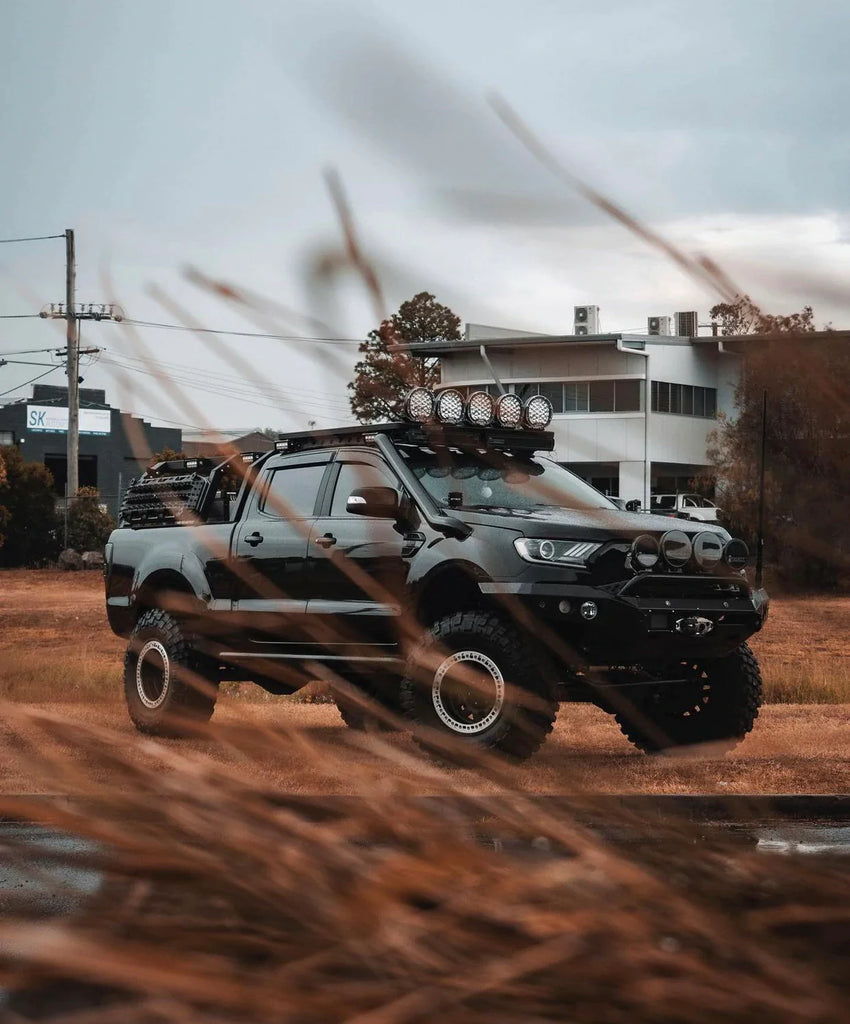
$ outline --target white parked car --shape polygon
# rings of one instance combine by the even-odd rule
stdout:
[[[696,494],[678,493],[680,494],[657,494],[651,496],[650,511],[656,514],[672,516],[686,516],[693,520],[708,522],[717,522],[724,515],[713,501]]]

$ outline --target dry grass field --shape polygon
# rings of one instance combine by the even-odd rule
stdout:
[[[579,705],[563,706],[552,739],[528,766],[510,770],[517,788],[538,792],[830,792],[850,790],[850,760],[847,756],[850,731],[850,660],[845,639],[850,618],[850,598],[776,599],[765,632],[752,641],[764,669],[768,701],[751,736],[732,754],[717,758],[707,751],[685,757],[648,758],[637,753],[620,734],[613,720],[594,707]],[[68,720],[116,728],[132,742],[133,734],[119,692],[124,643],[109,631],[104,615],[102,581],[98,573],[68,574],[45,570],[0,572],[0,697],[28,704],[45,704]],[[379,741],[350,734],[341,724],[334,705],[306,704],[286,699],[266,699],[254,687],[242,683],[238,697],[223,697],[214,720],[228,723],[244,717],[273,730],[277,723],[300,724],[306,743],[324,748],[323,758],[294,746],[284,765],[277,757],[256,765],[259,783],[293,792],[349,792],[347,767],[381,763],[368,746]],[[0,784],[7,793],[33,788],[28,779],[19,777],[13,769],[0,767]],[[210,739],[177,745],[185,749],[206,750],[216,760],[236,756]],[[409,738],[392,737],[400,758],[415,750]],[[481,789],[480,777],[469,775],[469,785]],[[464,785],[463,771],[455,769],[455,783]]]

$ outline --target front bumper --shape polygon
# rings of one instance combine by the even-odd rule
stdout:
[[[742,577],[660,576],[645,574],[617,584],[595,587],[572,583],[480,583],[482,592],[503,601],[508,611],[513,601],[519,618],[538,635],[539,640],[553,650],[561,647],[563,660],[578,658],[591,665],[659,664],[682,659],[713,659],[728,654],[761,628],[768,614],[769,599],[764,589],[752,589]],[[588,620],[581,615],[581,605],[591,601],[598,609],[595,617]]]

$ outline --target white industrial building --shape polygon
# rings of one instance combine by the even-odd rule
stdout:
[[[548,396],[554,407],[555,458],[604,492],[627,500],[637,498],[648,508],[652,493],[688,490],[688,480],[709,470],[705,448],[719,413],[732,414],[741,365],[740,355],[725,350],[722,337],[697,337],[697,314],[676,314],[674,328],[669,317],[649,317],[647,334],[598,333],[598,307],[576,307],[573,333],[566,335],[540,335],[467,323],[465,339],[459,342],[411,344],[405,347],[417,355],[440,357],[443,386],[499,392],[494,380],[525,397],[538,392]],[[688,335],[662,333],[676,328]]]

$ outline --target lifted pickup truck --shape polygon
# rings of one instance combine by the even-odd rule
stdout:
[[[196,460],[159,463],[132,485],[106,549],[106,605],[112,630],[129,639],[123,682],[130,715],[141,731],[177,735],[211,716],[221,679],[250,679],[274,693],[289,693],[322,674],[332,682],[344,721],[354,728],[408,721],[421,744],[458,740],[520,759],[532,755],[552,729],[559,701],[591,701],[613,714],[628,738],[645,751],[703,742],[732,746],[751,729],[760,704],[761,679],[746,639],[763,625],[768,597],[747,582],[747,547],[720,527],[621,511],[600,493],[542,454],[554,448],[547,399],[535,395],[523,408],[516,396],[463,395],[415,389],[406,402],[408,421],[286,435],[272,453],[235,457],[219,465]]]

